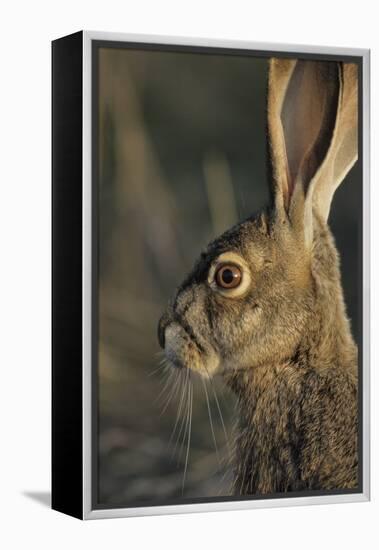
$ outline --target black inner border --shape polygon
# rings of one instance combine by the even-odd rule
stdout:
[[[363,432],[362,428],[363,416],[362,406],[363,388],[362,348],[363,344],[363,215],[362,207],[363,200],[363,99],[362,80],[363,57],[312,53],[303,53],[295,50],[288,52],[243,49],[235,48],[173,45],[103,40],[91,40],[92,65],[91,80],[92,122],[92,156],[91,160],[92,170],[92,295],[92,354],[91,395],[92,423],[91,427],[92,497],[92,510],[134,508],[219,502],[232,502],[290,498],[347,494],[363,493]],[[357,166],[361,176],[362,188],[359,230],[359,242],[358,313],[359,317],[358,350],[358,487],[354,489],[328,490],[315,490],[261,495],[167,499],[161,502],[137,502],[132,505],[103,505],[98,502],[98,402],[99,395],[98,372],[98,323],[99,319],[98,304],[99,238],[98,230],[100,213],[99,208],[99,114],[98,110],[99,96],[99,48],[125,49],[213,55],[244,56],[267,58],[273,57],[348,62],[358,64],[358,155]]]

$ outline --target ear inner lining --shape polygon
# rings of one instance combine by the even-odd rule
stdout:
[[[300,180],[305,194],[310,182],[320,167],[326,155],[333,136],[338,106],[340,87],[340,77],[339,64],[335,62],[314,62],[300,60],[296,64],[286,91],[281,113],[281,117],[287,162],[287,183],[288,187],[287,206],[288,206],[295,187],[296,182]]]

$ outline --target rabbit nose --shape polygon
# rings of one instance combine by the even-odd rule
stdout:
[[[165,330],[167,326],[169,323],[169,319],[167,313],[163,314],[158,323],[158,339],[160,347],[163,349],[165,348]]]

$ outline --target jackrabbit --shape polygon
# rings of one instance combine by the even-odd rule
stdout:
[[[258,215],[236,225],[209,244],[178,290],[159,323],[158,332],[160,344],[170,362],[176,367],[190,369],[208,377],[220,374],[237,395],[239,415],[234,462],[234,494],[268,494],[288,491],[356,488],[358,483],[357,428],[357,349],[353,340],[342,293],[339,258],[327,221],[333,194],[357,159],[357,66],[349,63],[272,58],[269,63],[267,124],[272,188],[272,206]]]

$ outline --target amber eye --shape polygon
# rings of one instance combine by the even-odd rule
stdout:
[[[224,264],[218,268],[215,274],[215,280],[217,285],[222,288],[227,289],[231,289],[235,288],[239,286],[242,280],[242,272],[240,268],[235,265],[231,264]]]

